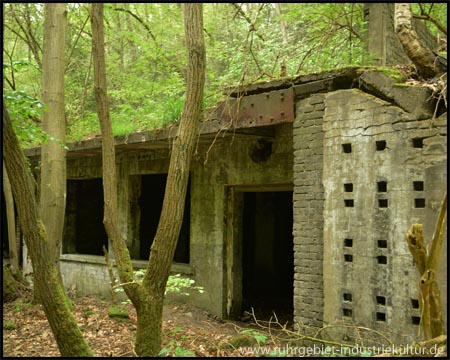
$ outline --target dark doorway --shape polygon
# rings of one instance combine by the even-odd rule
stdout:
[[[139,227],[140,241],[140,259],[148,260],[150,253],[150,248],[157,230],[163,203],[164,196],[167,177],[167,174],[153,174],[149,175],[142,175],[141,180],[141,194],[139,199],[140,213],[140,223]],[[190,213],[190,183],[189,181],[186,197],[184,212],[183,221],[174,257],[174,262],[185,263],[189,263]]]
[[[248,310],[253,307],[258,318],[266,320],[275,312],[280,320],[288,321],[292,319],[293,311],[293,237],[292,233],[293,223],[292,191],[281,191],[277,192],[244,192],[243,229],[243,297],[242,302],[243,310]]]
[[[101,178],[81,180],[67,180],[67,191],[66,210],[64,234],[63,247],[63,253],[73,253],[95,255],[103,255],[103,244],[108,250],[108,237],[103,222],[103,187]]]

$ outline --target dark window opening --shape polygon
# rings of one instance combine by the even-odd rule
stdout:
[[[345,207],[354,207],[354,200],[352,199],[345,199],[344,201]]]
[[[415,208],[425,208],[425,199],[423,198],[416,198],[415,201]]]
[[[242,310],[249,310],[253,307],[258,318],[269,319],[273,311],[285,321],[291,321],[293,314],[293,288],[294,262],[292,249],[293,245],[293,237],[292,232],[293,226],[292,192],[244,192],[243,219],[242,288]]]
[[[353,243],[353,240],[348,238],[344,239],[344,246],[347,247],[352,247]]]
[[[413,147],[416,148],[423,148],[423,142],[424,138],[413,138],[412,141]]]
[[[377,186],[378,192],[387,192],[387,182],[385,181],[379,181],[381,182],[377,182]]]
[[[385,322],[386,320],[386,314],[381,312],[376,312],[376,320],[379,321]]]
[[[411,299],[411,304],[413,309],[419,309],[419,303],[418,299]]]
[[[377,256],[377,260],[378,264],[387,264],[387,257],[385,256]]]
[[[150,255],[150,249],[154,239],[158,226],[163,203],[164,196],[167,177],[167,174],[141,175],[141,194],[138,201],[140,209],[139,234],[140,243],[139,248],[139,259],[148,260]],[[189,182],[186,196],[182,226],[176,248],[174,258],[174,262],[185,263],[189,263],[190,229],[190,182]]]
[[[386,199],[379,199],[379,207],[382,208],[387,208],[388,206],[388,200]]]
[[[420,325],[421,318],[419,317],[421,316],[412,316],[411,318],[413,326],[414,325]]]
[[[103,255],[103,245],[108,249],[108,237],[103,222],[103,206],[104,202],[103,195],[103,186],[101,178],[81,180],[67,180],[66,210],[62,253],[73,253],[93,255]]]
[[[413,181],[413,187],[414,191],[423,191],[424,189],[424,182],[422,181]]]
[[[344,254],[344,258],[345,262],[353,262],[353,256],[350,254]]]
[[[344,301],[352,302],[352,294],[350,293],[344,293],[343,296]]]
[[[377,240],[377,244],[379,248],[387,248],[387,240]]]
[[[383,296],[376,296],[376,301],[378,305],[386,305],[386,298]]]
[[[352,151],[352,147],[351,143],[344,143],[346,144],[342,144],[342,148],[344,153],[351,153]]]
[[[351,183],[345,183],[344,186],[344,191],[347,192],[353,192],[353,184]]]
[[[376,149],[377,151],[381,151],[385,149],[386,147],[386,141],[384,140],[379,140],[381,141],[376,141]]]
[[[352,309],[348,309],[344,308],[343,311],[343,316],[350,317],[352,317]]]

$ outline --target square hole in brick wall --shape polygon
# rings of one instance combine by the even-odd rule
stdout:
[[[385,181],[380,181],[378,182],[377,183],[377,188],[378,192],[387,192],[387,182]]]
[[[387,264],[387,257],[383,255],[379,255],[381,256],[377,256],[377,260],[378,264]]]
[[[352,247],[353,243],[353,240],[349,238],[345,238],[344,241],[344,246],[347,247]]]
[[[344,293],[343,296],[343,300],[345,301],[352,302],[352,294],[350,293]]]
[[[353,262],[353,256],[350,254],[344,254],[344,261],[347,262]]]
[[[414,148],[423,148],[423,142],[424,138],[413,138],[412,140],[412,144]]]
[[[378,248],[387,248],[387,240],[377,240],[377,244]]]
[[[377,151],[381,151],[385,149],[386,149],[386,141],[384,140],[379,140],[381,141],[376,141],[376,149]]]
[[[419,309],[419,303],[418,299],[411,299],[411,304],[413,309]]]
[[[344,307],[343,312],[343,316],[350,317],[352,317],[352,309],[345,309]]]
[[[344,191],[347,192],[353,192],[353,184],[351,183],[345,183],[344,186]]]
[[[342,148],[344,153],[351,153],[352,151],[352,147],[351,143],[344,143],[343,145],[342,143]]]
[[[382,322],[386,321],[386,314],[381,312],[376,312],[376,320],[378,321],[382,321]]]
[[[382,208],[387,208],[388,206],[388,200],[386,199],[380,199],[378,200],[379,204],[379,207]]]
[[[383,296],[376,296],[376,301],[378,305],[386,305],[386,298]]]
[[[413,181],[413,187],[414,191],[423,191],[424,189],[424,182],[422,181]]]
[[[425,199],[423,198],[417,198],[415,199],[414,200],[415,204],[415,208],[425,208]]]
[[[354,200],[352,199],[344,199],[344,203],[345,207],[354,207]]]
[[[420,316],[412,316],[411,318],[413,326],[414,325],[420,325],[420,320],[421,320]]]

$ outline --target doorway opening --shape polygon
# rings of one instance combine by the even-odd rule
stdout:
[[[242,310],[249,311],[253,307],[256,315],[259,319],[268,320],[274,311],[280,321],[292,321],[293,311],[293,276],[294,272],[293,251],[293,220],[292,191],[274,191],[272,192],[245,192],[243,200],[242,267]]]

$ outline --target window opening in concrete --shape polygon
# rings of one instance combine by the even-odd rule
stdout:
[[[382,208],[387,208],[388,206],[388,200],[386,199],[380,199],[378,200],[379,204],[379,207]]]
[[[378,183],[377,181],[377,186],[378,192],[387,192],[387,182],[385,181],[379,181]]]
[[[343,311],[343,316],[348,317],[352,317],[352,309],[348,309],[344,308]]]
[[[353,184],[351,183],[345,183],[344,186],[344,191],[347,192],[353,192]]]
[[[350,293],[344,293],[343,296],[344,301],[352,302],[352,294]]]
[[[386,141],[384,140],[379,140],[381,141],[376,141],[376,149],[377,151],[381,151],[385,149],[386,149]]]
[[[416,198],[415,201],[415,208],[425,208],[425,199],[423,198]]]
[[[411,299],[411,304],[413,309],[419,309],[419,303],[418,299]]]
[[[347,247],[352,247],[353,243],[353,239],[347,238],[345,238],[344,241],[344,246]]]
[[[376,301],[378,305],[384,305],[382,306],[386,305],[386,298],[383,296],[376,296]]]
[[[377,240],[378,249],[379,248],[387,248],[387,240]]]
[[[378,264],[387,264],[387,257],[382,255],[381,256],[377,256],[377,260]]]
[[[379,321],[385,322],[386,320],[386,314],[381,312],[376,312],[376,320]]]
[[[354,200],[352,199],[344,199],[345,208],[346,207],[354,207]]]
[[[165,190],[167,174],[152,174],[141,176],[141,194],[138,201],[140,209],[139,233],[140,245],[139,258],[143,260],[148,260],[150,253],[150,248],[154,239],[158,225],[161,213]],[[176,248],[174,258],[174,262],[185,263],[189,263],[190,229],[190,182],[189,182],[186,196],[182,226]]]
[[[424,138],[413,138],[412,141],[413,147],[416,148],[423,148],[423,142]]]
[[[344,254],[344,258],[345,262],[353,262],[353,256],[350,254]]]
[[[413,326],[414,325],[420,325],[421,318],[419,317],[421,316],[412,316],[411,318]]]
[[[293,237],[292,233],[293,223],[292,191],[282,191],[278,192],[244,192],[243,221],[242,282],[242,311],[249,310],[253,307],[258,318],[265,318],[269,319],[273,311],[286,321],[292,320],[293,312],[293,275],[294,271],[293,246]]]
[[[93,255],[103,255],[103,245],[108,249],[108,237],[103,222],[103,206],[104,202],[103,195],[103,187],[101,178],[74,180],[71,179],[67,180],[66,207],[65,221],[62,251],[65,254],[69,253]]]
[[[414,191],[423,191],[424,189],[424,182],[422,181],[413,181],[413,187]]]
[[[344,153],[351,153],[352,151],[352,147],[351,143],[344,143],[346,144],[342,144],[342,148]]]

